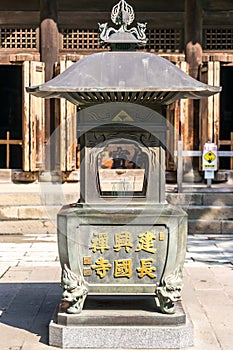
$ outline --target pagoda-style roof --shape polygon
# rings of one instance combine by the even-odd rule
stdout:
[[[78,61],[62,73],[53,79],[43,84],[27,88],[27,91],[37,97],[50,98],[64,98],[81,107],[107,102],[131,102],[143,104],[162,105],[167,105],[178,99],[185,98],[197,99],[210,96],[221,91],[221,88],[208,85],[194,79],[181,70],[169,61],[151,53],[141,52],[121,52],[103,52],[90,55]]]
[[[135,18],[134,9],[124,0],[120,0],[112,9],[111,18],[112,22],[121,28],[108,27],[108,23],[99,24],[100,36],[100,43],[103,45],[110,45],[111,49],[116,51],[96,53],[82,59],[74,64],[60,75],[42,85],[27,88],[27,91],[38,97],[51,98],[64,98],[81,107],[108,102],[127,102],[151,105],[167,105],[178,99],[185,98],[197,99],[203,97],[207,97],[215,93],[219,92],[222,88],[207,85],[194,79],[185,73],[169,61],[151,53],[143,52],[137,52],[136,47],[146,45],[146,23],[137,23],[137,26],[130,29],[127,27],[132,24]]]

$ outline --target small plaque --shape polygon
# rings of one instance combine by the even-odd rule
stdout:
[[[165,233],[163,232],[159,232],[159,241],[164,241],[165,239]]]
[[[91,265],[92,263],[92,257],[90,256],[84,256],[83,259],[83,264],[86,265]]]
[[[83,271],[83,276],[91,276],[92,272],[91,268],[84,268]]]

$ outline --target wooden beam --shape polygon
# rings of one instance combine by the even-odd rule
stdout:
[[[110,12],[88,12],[84,11],[80,12],[68,11],[59,11],[58,17],[59,21],[59,25],[62,27],[85,29],[91,29],[98,28],[98,23],[107,22],[109,23],[109,27],[113,25],[110,19]],[[137,21],[142,22],[148,22],[148,28],[171,28],[183,28],[184,18],[184,12],[136,12]]]
[[[233,11],[231,11],[228,9],[229,10],[217,11],[205,11],[203,17],[203,22],[204,26],[210,27],[227,26],[232,26],[233,18]]]
[[[31,26],[34,28],[38,26],[40,18],[39,11],[12,11],[6,10],[8,11],[0,11],[0,22],[2,27],[5,26],[10,26],[10,27],[14,26],[18,27],[19,26],[27,26],[25,27]],[[7,9],[7,4],[6,7]]]

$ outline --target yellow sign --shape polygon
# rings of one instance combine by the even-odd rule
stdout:
[[[216,155],[211,151],[207,152],[204,156],[204,158],[208,163],[212,163],[216,158]]]
[[[205,172],[205,179],[207,175],[208,173],[209,175],[207,176],[210,176],[210,173],[217,170],[217,145],[213,144],[215,143],[206,142],[204,146],[202,158],[202,167]],[[211,175],[212,177],[213,175],[213,174]]]

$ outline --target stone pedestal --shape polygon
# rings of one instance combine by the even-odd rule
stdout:
[[[154,308],[154,297],[149,295],[145,296],[88,296],[82,313],[78,315],[69,315],[59,306],[49,327],[49,341],[50,345],[64,348],[75,348],[79,349],[90,348],[109,349],[113,348],[132,349],[156,349],[181,348],[188,347],[193,345],[193,327],[189,317],[186,315],[180,302],[176,304],[176,310],[175,314],[167,315],[163,314]]]

